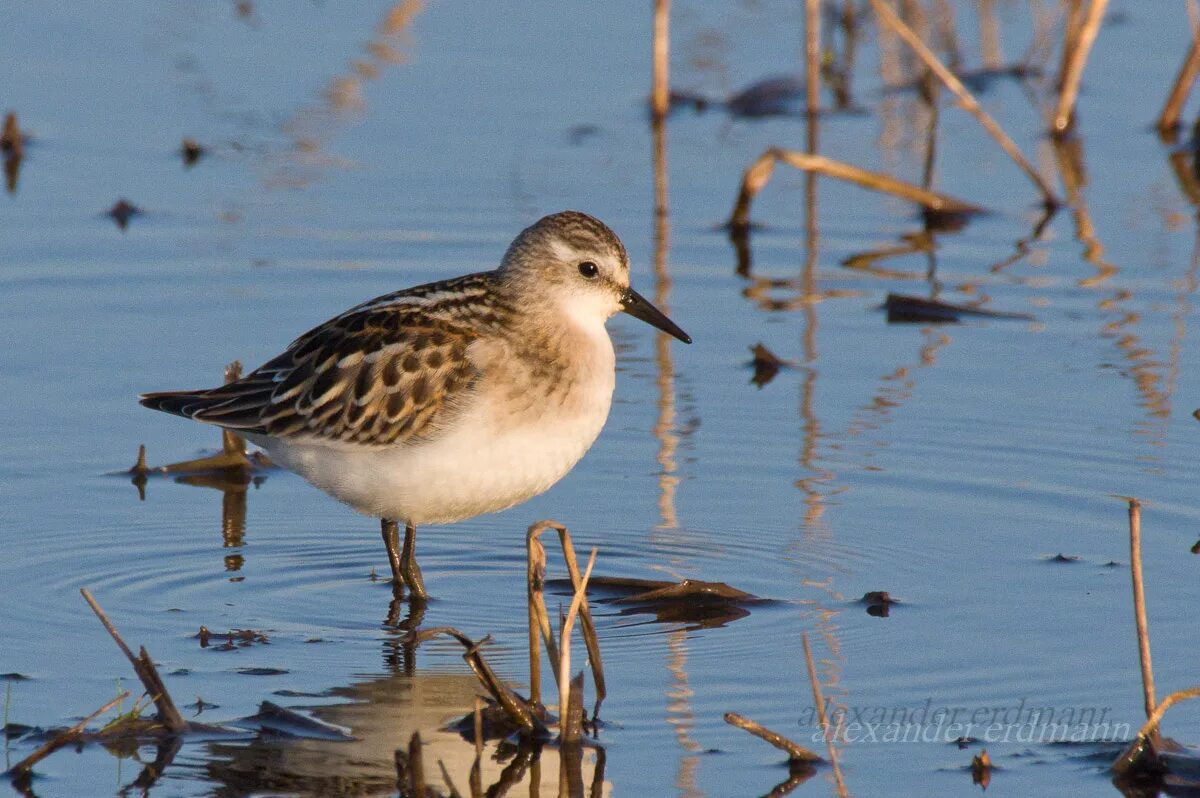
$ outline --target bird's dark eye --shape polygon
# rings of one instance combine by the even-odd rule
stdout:
[[[599,273],[599,269],[596,263],[589,261],[584,261],[578,265],[579,272],[584,278],[593,279],[597,277]]]

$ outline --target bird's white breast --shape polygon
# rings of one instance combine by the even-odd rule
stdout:
[[[575,331],[561,355],[569,358],[570,366],[562,370],[554,391],[538,385],[526,366],[511,361],[511,355],[501,343],[482,344],[471,352],[484,374],[477,392],[449,427],[431,440],[396,446],[368,448],[314,439],[301,440],[256,439],[278,462],[362,513],[416,524],[448,523],[507,508],[540,494],[562,478],[592,445],[607,419],[614,385],[614,357],[611,342],[602,326],[595,330]]]

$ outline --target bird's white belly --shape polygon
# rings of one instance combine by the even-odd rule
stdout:
[[[453,428],[434,440],[415,444],[367,449],[317,440],[289,441],[267,438],[256,440],[276,461],[363,514],[416,524],[447,523],[505,509],[544,492],[570,470],[596,439],[607,417],[611,396],[611,383],[584,412],[545,412],[526,423],[498,425],[491,410],[478,404],[455,420]]]

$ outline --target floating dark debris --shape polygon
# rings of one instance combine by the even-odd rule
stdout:
[[[1033,315],[1024,313],[997,311],[967,305],[955,304],[918,297],[889,293],[882,307],[887,313],[887,323],[956,323],[963,316],[1026,320],[1033,320]]]
[[[0,674],[0,681],[14,682],[19,681],[28,681],[32,677],[16,672],[10,672],[6,673]]]
[[[1069,564],[1079,562],[1081,558],[1075,555],[1066,555],[1060,552],[1051,557],[1045,558],[1046,562],[1057,564]]]
[[[255,676],[270,676],[287,675],[289,671],[284,669],[269,667],[246,667],[236,669],[236,673],[240,675]]]
[[[778,357],[760,342],[751,347],[752,359],[750,364],[755,371],[750,381],[761,389],[775,377],[781,368],[795,366],[792,362]]]
[[[125,231],[130,221],[133,217],[143,213],[142,209],[121,197],[105,214],[114,220],[120,230]]]
[[[0,133],[0,151],[3,155],[6,190],[11,194],[15,194],[19,178],[20,167],[24,153],[24,147],[27,137],[21,132],[15,112],[10,111],[6,114],[2,133]]]
[[[1193,554],[1200,554],[1200,539],[1196,543],[1191,546],[1190,551]]]
[[[890,613],[890,608],[894,605],[899,603],[897,599],[892,598],[887,591],[871,591],[864,594],[859,603],[864,604],[868,614],[874,617],[889,617]]]
[[[223,633],[213,633],[205,626],[201,626],[196,637],[199,641],[201,649],[211,647],[216,651],[227,651],[239,648],[245,648],[257,644],[269,645],[270,641],[265,632],[248,629],[232,629]]]
[[[207,152],[206,148],[193,139],[189,138],[183,138],[180,149],[180,155],[185,166],[189,168],[195,165]]]
[[[733,116],[747,118],[759,118],[772,116],[793,115],[804,111],[805,87],[804,80],[794,75],[780,75],[762,79],[753,83],[729,97],[724,106]]]
[[[751,606],[772,603],[767,599],[763,599],[720,582],[707,582],[699,580],[685,580],[678,582],[593,575],[588,586],[599,596],[595,603],[619,606],[621,615],[652,614],[656,622],[689,624],[696,628],[717,628],[749,615]],[[570,591],[570,583],[565,580],[552,580],[547,584],[557,590]]]
[[[269,701],[262,701],[256,714],[237,721],[236,725],[243,728],[251,728],[300,738],[336,741],[348,741],[356,739],[344,729],[307,716]]]

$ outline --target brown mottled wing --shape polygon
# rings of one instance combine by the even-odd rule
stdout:
[[[315,331],[285,352],[285,363],[271,362],[261,370],[271,369],[275,387],[259,419],[267,434],[277,437],[311,437],[372,445],[385,445],[432,437],[452,419],[472,390],[479,373],[465,353],[473,338],[463,327],[404,308],[393,307],[351,314]]]
[[[140,397],[144,406],[247,433],[255,433],[284,438],[313,438],[380,445],[431,438],[447,425],[473,393],[480,374],[466,354],[479,329],[495,328],[500,300],[493,292],[495,272],[482,272],[402,290],[365,302],[297,338],[283,353],[239,381],[208,390],[157,392]]]
[[[239,381],[207,391],[148,394],[142,399],[144,405],[237,430],[283,438],[314,438],[375,445],[386,445],[431,438],[450,421],[473,391],[479,373],[465,352],[474,338],[468,327],[451,318],[431,316],[413,305],[392,304],[351,311],[303,335],[289,346],[288,350]]]

